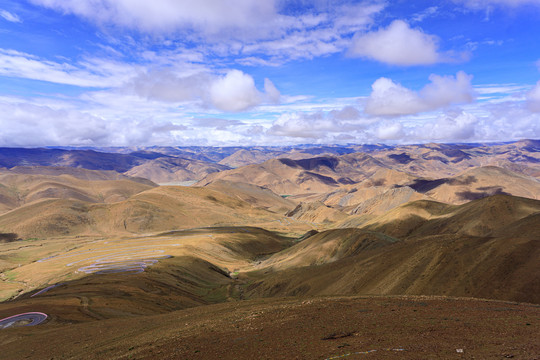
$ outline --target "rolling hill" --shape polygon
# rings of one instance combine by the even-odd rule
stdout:
[[[360,229],[350,228],[331,230],[311,236],[262,262],[252,274],[248,273],[249,284],[247,293],[251,296],[305,296],[337,294],[342,295],[444,295],[489,298],[540,303],[540,270],[536,264],[540,256],[540,227],[526,227],[526,231],[519,231],[520,225],[531,224],[538,220],[540,212],[540,201],[501,195],[497,195],[458,206],[447,205],[428,201],[417,201],[403,205],[369,222]]]
[[[125,200],[135,194],[157,186],[149,180],[125,176],[113,171],[103,171],[66,167],[15,167],[9,170],[0,168],[0,211],[4,212],[15,209],[20,206],[47,199],[66,199],[77,200],[92,203],[108,203]]]

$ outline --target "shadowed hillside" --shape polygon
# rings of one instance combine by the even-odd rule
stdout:
[[[531,228],[532,223],[538,220],[540,201],[499,195],[458,206],[451,206],[433,202],[421,201],[404,205],[378,218],[372,220],[361,229],[348,229],[332,230],[312,236],[258,265],[258,270],[248,276],[253,282],[248,287],[248,293],[254,296],[318,295],[386,295],[409,294],[468,296],[540,303],[540,270],[536,264],[540,256],[540,227]],[[524,225],[525,231],[516,230]]]

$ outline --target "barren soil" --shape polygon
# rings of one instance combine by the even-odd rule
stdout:
[[[333,297],[328,298],[290,298],[243,301],[198,307],[157,316],[148,316],[117,320],[113,319],[75,325],[62,323],[54,319],[38,327],[6,329],[2,333],[0,344],[5,359],[229,359],[438,359],[505,359],[536,359],[540,353],[540,306],[533,305],[473,299],[425,297]]]

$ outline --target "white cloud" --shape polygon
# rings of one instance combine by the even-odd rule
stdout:
[[[355,120],[359,119],[361,115],[360,111],[356,108],[352,106],[345,106],[344,108],[337,110],[333,110],[329,112],[330,116],[336,119],[337,120]]]
[[[372,115],[399,115],[416,113],[422,111],[423,107],[418,94],[413,91],[395,83],[390,79],[382,77],[376,80],[372,85],[372,92],[367,101],[365,108],[365,112]]]
[[[102,26],[120,27],[161,36],[182,37],[194,43],[204,44],[204,53],[221,56],[234,55],[240,65],[268,65],[275,66],[294,59],[311,58],[341,52],[347,49],[352,33],[365,29],[367,25],[372,24],[374,15],[382,11],[387,4],[381,0],[369,0],[359,3],[344,3],[340,4],[319,2],[309,4],[309,9],[294,15],[287,15],[289,2],[279,0],[200,0],[196,2],[189,0],[29,0],[36,4],[50,8],[66,14],[72,14],[89,20]]]
[[[366,2],[355,4],[345,4],[341,6],[335,6],[333,2],[329,2],[331,8],[334,9],[335,25],[340,31],[352,33],[359,31],[365,28],[366,25],[372,23],[374,14],[381,12],[386,6],[385,2],[380,1],[372,3]]]
[[[415,14],[411,17],[411,21],[416,22],[421,22],[425,19],[433,16],[437,14],[439,10],[440,9],[436,6],[431,6]]]
[[[44,98],[24,99],[0,97],[0,126],[3,130],[0,134],[0,146],[57,146],[62,145],[83,146],[119,146],[142,145],[173,145],[191,138],[196,135],[192,129],[179,122],[182,116],[181,112],[153,103],[112,93],[100,93],[89,95],[82,99],[60,101]]]
[[[510,95],[510,96],[525,92],[523,91],[529,87],[525,85],[509,84],[485,84],[480,86],[475,86],[474,91],[479,94],[487,96],[495,94],[499,94]]]
[[[215,128],[219,130],[224,130],[233,126],[242,125],[244,124],[238,120],[234,120],[219,118],[196,118],[191,120],[191,124],[195,127],[211,128]]]
[[[412,135],[415,139],[419,139],[425,141],[466,141],[474,138],[476,134],[476,127],[480,124],[476,116],[466,112],[460,111],[443,114],[433,122],[427,122],[418,127],[415,128]]]
[[[405,134],[403,128],[402,124],[398,122],[393,122],[389,123],[384,123],[376,129],[376,135],[379,139],[384,140],[397,140],[403,138]]]
[[[214,106],[221,110],[235,112],[244,110],[257,105],[261,102],[261,95],[255,86],[254,81],[252,77],[238,70],[231,70],[224,76],[214,81],[210,88],[210,98]]]
[[[281,114],[267,131],[266,135],[303,139],[316,139],[319,141],[345,140],[344,135],[349,135],[350,139],[358,137],[372,121],[369,119],[363,119],[359,110],[349,105],[342,108],[338,108],[327,111],[300,111]]]
[[[317,139],[324,138],[326,133],[331,132],[340,132],[333,119],[325,118],[321,112],[311,114],[301,113],[283,114],[275,121],[267,133],[273,135],[309,139]]]
[[[168,102],[187,102],[205,98],[213,76],[207,73],[201,73],[185,76],[179,76],[170,69],[158,71],[151,71],[147,73],[142,73],[136,77],[128,84],[127,88],[134,93],[144,98],[158,100]]]
[[[15,23],[19,23],[22,22],[20,18],[15,14],[9,12],[5,10],[0,10],[0,17],[4,18],[7,21]]]
[[[355,35],[348,53],[352,56],[362,57],[394,65],[424,65],[437,63],[443,61],[443,56],[438,52],[439,44],[438,46],[439,39],[435,36],[424,33],[421,29],[412,29],[406,22],[399,20],[394,20],[387,28],[372,32],[363,34],[359,33]]]
[[[454,0],[455,2],[464,4],[466,6],[473,9],[477,9],[488,8],[493,6],[516,7],[526,5],[533,5],[540,6],[540,0]]]
[[[247,65],[254,64],[258,64],[279,65],[287,61],[297,59],[311,58],[341,52],[345,48],[346,43],[335,29],[329,28],[322,29],[300,30],[291,32],[282,37],[275,38],[248,43],[242,47],[242,54],[250,55],[257,54],[264,56],[270,56],[270,60],[259,59],[253,56],[248,56],[240,61]]]
[[[120,89],[147,99],[180,103],[184,102],[197,103],[204,107],[212,106],[220,110],[237,112],[242,111],[262,103],[279,103],[281,96],[280,92],[269,79],[265,79],[263,93],[256,89],[253,77],[238,70],[231,70],[221,77],[211,73],[203,67],[184,63],[180,61],[172,66],[161,64],[167,68],[157,71],[152,71],[144,65],[138,65],[123,63],[97,58],[87,59],[74,64],[55,62],[39,58],[33,55],[12,50],[0,49],[0,76],[15,77],[83,87],[114,88]],[[156,63],[160,63],[164,59],[156,59]],[[184,72],[177,72],[178,67]]]
[[[452,104],[471,102],[474,98],[474,91],[471,84],[472,76],[466,74],[460,70],[455,77],[449,76],[441,76],[433,74],[428,78],[431,82],[418,92],[413,91],[400,85],[387,78],[380,78],[375,81],[372,86],[372,91],[366,103],[365,112],[372,115],[396,116],[401,115],[412,114],[439,109]]]
[[[0,75],[14,77],[45,81],[53,83],[79,86],[86,87],[99,87],[118,86],[135,74],[139,66],[123,64],[96,59],[90,59],[75,65],[67,63],[62,63],[41,59],[33,55],[12,50],[4,49],[0,49]]]
[[[527,110],[521,98],[514,98],[505,102],[483,102],[438,111],[427,114],[405,115],[391,119],[362,115],[355,107],[349,106],[312,112],[307,110],[281,114],[262,136],[256,136],[261,143],[323,143],[357,142],[372,143],[380,142],[391,143],[413,143],[437,141],[442,142],[471,142],[511,140],[526,138],[538,138],[540,134],[540,113],[533,113]]]
[[[253,77],[238,70],[230,70],[222,76],[218,76],[207,71],[185,76],[178,74],[171,69],[142,73],[130,81],[122,90],[146,99],[179,104],[193,108],[215,108],[223,111],[234,112],[243,111],[262,104],[275,104],[281,101],[281,93],[269,79],[265,79],[263,93],[257,89]]]
[[[78,145],[90,145],[108,142],[112,140],[111,129],[107,129],[107,123],[96,117],[74,111],[54,109],[50,107],[23,103],[12,104],[0,101],[0,113],[6,114],[0,118],[2,130],[0,137],[0,144],[7,146],[34,146],[71,144]]]
[[[540,112],[540,80],[536,85],[527,95],[527,104],[530,111],[535,112]]]
[[[279,103],[281,100],[281,95],[280,91],[276,88],[272,81],[267,78],[265,78],[264,83],[264,88],[266,96],[266,97],[270,103]]]
[[[536,139],[540,138],[540,113],[531,112],[521,101],[512,100],[514,101],[499,102],[492,104],[486,104],[482,109],[483,122],[476,128],[476,137],[484,140],[499,141],[503,139],[507,141],[527,138],[532,139]]]
[[[195,2],[187,0],[155,0],[151,1],[143,0],[30,0],[35,4],[83,17],[99,24],[110,24],[148,32],[169,32],[186,29],[193,29],[203,32],[215,34],[228,30],[242,30],[243,35],[250,35],[244,30],[248,29],[255,33],[272,30],[260,24],[267,24],[278,17],[275,0],[260,1],[256,0],[199,0]]]
[[[237,60],[242,64],[251,65],[278,66],[288,61],[298,59],[310,59],[314,57],[323,56],[343,52],[349,47],[351,35],[373,23],[373,17],[385,8],[385,2],[379,1],[366,1],[355,4],[338,4],[327,2],[317,2],[310,4],[316,7],[316,15],[309,13],[296,15],[293,21],[281,22],[275,26],[277,30],[272,36],[247,43],[241,48],[241,54],[246,56]]]
[[[49,98],[45,97],[27,98],[0,97],[0,125],[2,129],[0,136],[0,146],[86,145],[91,146],[174,145],[180,143],[188,145],[268,145],[302,143],[345,143],[349,142],[372,143],[380,142],[397,143],[469,141],[496,141],[540,137],[540,113],[532,113],[525,107],[523,98],[510,98],[505,102],[482,102],[437,112],[415,115],[405,115],[390,119],[364,115],[353,105],[356,99],[344,99],[332,104],[326,103],[313,112],[317,104],[282,104],[283,108],[274,107],[271,112],[281,114],[272,122],[265,111],[249,113],[238,120],[220,117],[219,111],[207,110],[205,118],[193,118],[194,106],[190,104],[180,106],[175,102],[158,101],[124,93],[117,89],[90,92],[76,98]]]

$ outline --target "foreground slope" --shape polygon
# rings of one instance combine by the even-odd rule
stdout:
[[[359,358],[386,358],[413,359],[471,357],[485,359],[508,358],[534,358],[540,351],[536,336],[539,332],[540,308],[531,305],[479,300],[423,297],[383,297],[375,298],[333,297],[334,298],[272,299],[228,303],[198,307],[156,316],[145,316],[119,320],[114,319],[81,324],[66,324],[54,319],[38,328],[18,328],[2,330],[2,353],[8,358],[14,358],[123,359],[180,359],[335,359],[344,357]]]

